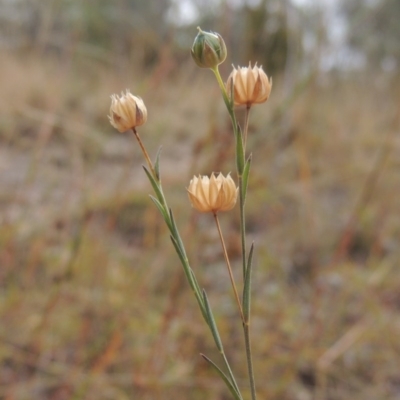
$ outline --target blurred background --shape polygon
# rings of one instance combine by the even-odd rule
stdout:
[[[220,69],[225,80],[234,66],[258,62],[273,79],[273,91],[267,103],[252,108],[248,147],[253,156],[247,211],[248,241],[255,241],[252,335],[259,399],[280,400],[400,399],[400,245],[400,75],[400,2],[396,0],[103,0],[0,0],[0,400],[230,399],[228,391],[199,355],[200,351],[218,361],[218,356],[156,208],[148,198],[151,188],[144,175],[142,154],[131,135],[116,133],[107,120],[111,94],[127,89],[143,98],[149,111],[148,123],[138,130],[152,158],[162,144],[161,169],[167,198],[175,213],[200,284],[208,290],[228,355],[245,397],[249,398],[241,328],[212,217],[192,211],[185,190],[193,174],[235,171],[232,130],[212,72],[196,67],[189,53],[198,26],[221,33],[228,47],[228,58]],[[241,275],[239,217],[237,211],[220,215],[238,281]]]

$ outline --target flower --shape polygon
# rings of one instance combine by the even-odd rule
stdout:
[[[131,94],[127,88],[125,95],[122,91],[120,98],[115,94],[111,96],[111,101],[110,114],[108,117],[112,126],[116,128],[120,132],[124,132],[130,129],[133,129],[137,126],[143,125],[147,120],[147,110],[142,99]]]
[[[237,70],[234,66],[226,84],[226,88],[229,96],[231,95],[232,89],[232,83],[233,85],[233,89],[234,105],[246,105],[250,107],[251,105],[266,102],[271,92],[272,82],[265,73],[262,68],[256,65],[252,68],[250,62],[248,67],[238,67]]]
[[[219,211],[227,211],[232,209],[236,203],[238,189],[229,174],[225,178],[221,173],[216,177],[213,172],[210,178],[206,176],[193,177],[189,184],[188,191],[189,198],[194,208],[201,212],[212,212],[215,214]]]
[[[196,37],[193,44],[191,51],[192,56],[197,65],[202,68],[215,68],[225,60],[227,55],[227,51],[225,43],[221,36],[217,33],[213,32],[204,32],[198,27],[199,32]]]

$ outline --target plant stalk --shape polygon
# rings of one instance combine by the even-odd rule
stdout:
[[[245,115],[244,128],[244,151],[246,150],[247,136],[248,133],[249,117],[251,105],[249,103],[246,107]]]
[[[217,213],[215,213],[217,212],[213,213],[216,224],[220,238],[223,251],[227,266],[232,286],[237,303],[240,314],[243,324],[245,324],[245,321],[242,307],[240,299],[237,290],[232,270],[227,252],[219,221]]]
[[[243,325],[245,341],[246,354],[248,369],[249,376],[250,380],[250,384],[252,400],[257,400],[254,375],[253,364],[252,359],[251,342],[249,328],[249,321],[246,321]]]
[[[153,164],[146,149],[145,148],[137,131],[136,130],[135,126],[132,130],[138,142],[144,156],[154,178],[158,180],[157,175],[154,168]]]
[[[243,278],[245,279],[247,267],[246,233],[245,222],[245,203],[246,195],[245,190],[243,187],[243,182],[242,171],[237,170],[239,191],[240,221],[241,240],[242,252]],[[246,355],[252,400],[257,400],[252,357],[250,336],[249,327],[249,319],[243,322],[243,326],[245,343]],[[235,138],[239,135],[243,135],[237,123],[234,108],[234,102],[227,94],[226,89],[219,72],[218,67],[211,69],[214,73],[222,93],[222,95],[232,122]],[[244,137],[243,148],[244,146],[244,155],[246,150],[246,143],[248,128],[250,106],[247,106],[245,118]],[[239,165],[238,158],[239,154],[238,149],[236,149],[236,165]]]

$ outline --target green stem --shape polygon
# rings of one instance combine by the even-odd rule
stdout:
[[[242,176],[238,176],[239,184],[240,215],[241,229],[242,256],[243,270],[243,276],[245,280],[247,270],[246,247],[245,220],[245,194],[243,190],[243,181]],[[250,315],[243,325],[245,344],[246,355],[250,385],[251,390],[252,400],[257,400],[256,393],[254,374],[252,359],[251,343],[250,340],[249,323]]]
[[[247,136],[248,132],[249,116],[251,106],[249,103],[246,107],[245,117],[244,126],[244,151],[246,150]]]
[[[251,342],[250,338],[249,325],[249,321],[248,321],[243,325],[245,340],[246,354],[247,360],[248,370],[250,381],[250,386],[251,390],[252,400],[256,400],[257,398],[255,384],[254,373],[252,359]]]
[[[243,187],[243,181],[242,172],[238,168],[237,173],[238,177],[239,193],[240,219],[241,240],[242,252],[243,276],[245,278],[247,269],[246,244],[245,212],[246,188]],[[212,70],[215,75],[221,91],[226,107],[231,118],[235,136],[235,139],[238,139],[238,135],[243,135],[237,123],[234,108],[233,102],[227,94],[226,89],[219,72],[218,67],[217,67]],[[249,326],[249,321],[246,321],[243,325],[245,344],[246,354],[248,369],[251,390],[252,400],[257,400],[256,392],[251,349]],[[249,114],[250,109],[249,105],[246,109],[245,124],[244,136],[245,140],[243,143],[244,153],[245,155],[245,148],[248,128]],[[236,166],[240,165],[238,148],[236,148]],[[236,140],[236,145],[240,144],[240,140]]]
[[[242,261],[243,275],[243,279],[245,279],[247,267],[247,260],[246,255],[247,251],[246,247],[246,239],[245,216],[245,200],[243,190],[243,181],[242,176],[238,176],[239,193],[239,197],[240,219],[241,242],[242,252]]]
[[[239,179],[240,207],[241,234],[242,254],[243,274],[244,279],[246,274],[247,264],[246,266],[247,261],[246,252],[247,254],[246,245],[246,239],[245,216],[245,207],[246,189],[243,188],[243,180],[240,174]],[[247,105],[245,115],[244,130],[243,134],[244,138],[243,142],[244,144],[244,155],[246,151],[246,146],[248,130],[249,121],[250,105]]]
[[[238,129],[237,128],[236,117],[234,111],[233,105],[233,101],[231,101],[226,90],[225,85],[223,81],[219,72],[218,66],[213,69],[212,70],[215,75],[221,91],[223,98],[224,101],[228,111],[231,118],[234,129],[235,135],[236,135]]]

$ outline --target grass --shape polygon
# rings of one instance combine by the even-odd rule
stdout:
[[[246,369],[233,302],[211,216],[201,216],[192,211],[185,190],[193,174],[234,170],[229,122],[212,75],[189,64],[160,78],[161,70],[116,73],[115,67],[71,56],[68,60],[3,53],[0,78],[2,90],[0,128],[0,202],[2,211],[0,231],[0,399],[44,399],[228,399],[226,390],[199,355],[200,351],[212,357],[214,350],[156,209],[146,195],[151,192],[142,170],[140,152],[131,137],[114,133],[107,120],[110,94],[127,88],[143,97],[149,110],[149,121],[139,132],[154,157],[160,142],[163,146],[162,161],[163,181],[169,203],[175,210],[200,281],[210,294],[227,350],[238,378],[246,381]],[[400,222],[398,205],[399,189],[399,82],[364,77],[327,77],[323,83],[314,78],[283,112],[291,122],[288,130],[278,110],[283,99],[278,76],[268,103],[253,110],[248,146],[254,154],[247,208],[249,239],[256,242],[252,329],[256,378],[261,399],[399,399],[400,391],[398,370],[400,321],[398,316],[400,277],[398,270]],[[221,221],[236,274],[240,274],[238,215],[223,215]],[[204,252],[197,247],[197,242],[204,243]],[[221,106],[213,109],[214,100]]]

